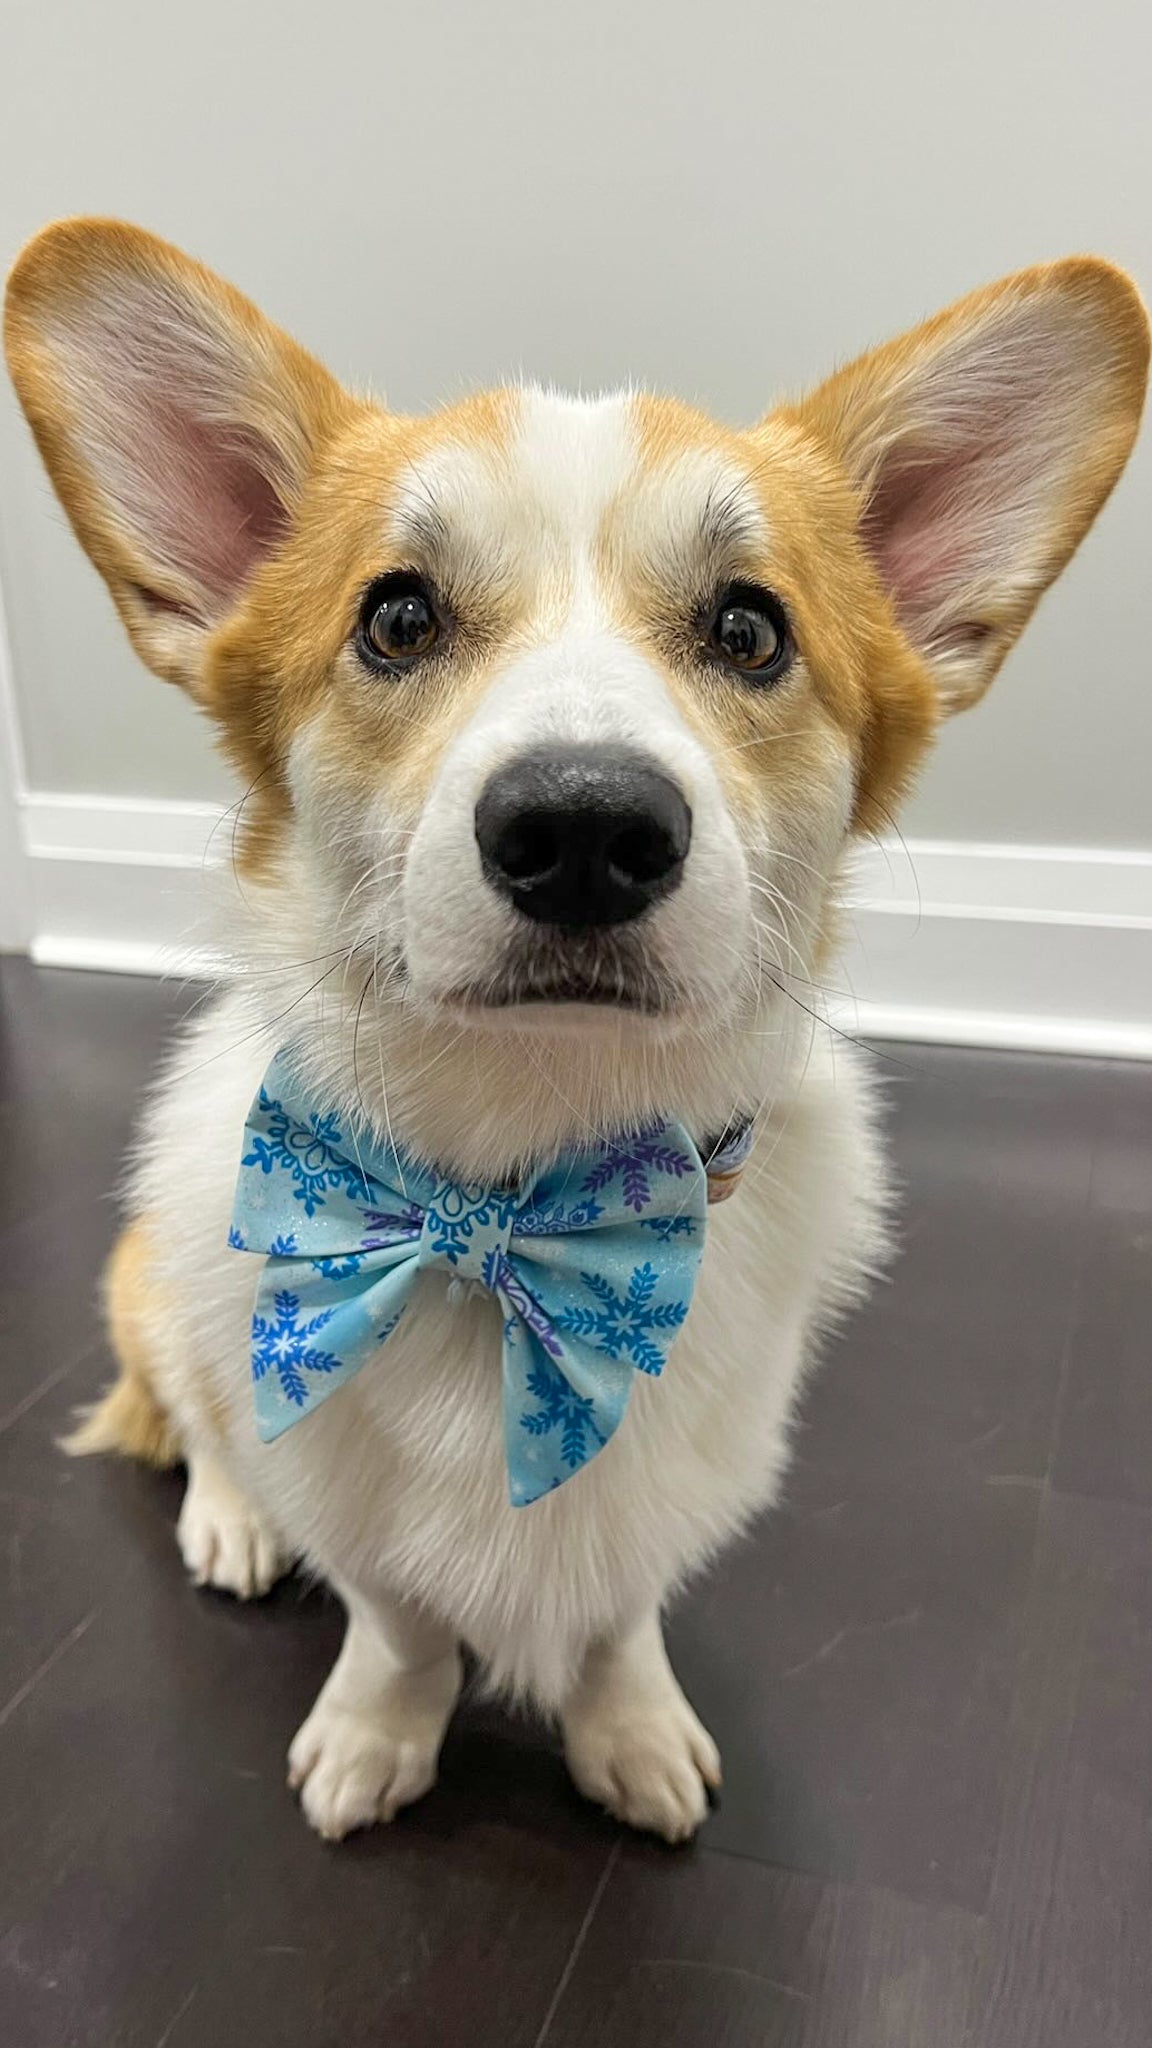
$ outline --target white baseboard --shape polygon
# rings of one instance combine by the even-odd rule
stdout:
[[[1152,1059],[1152,851],[997,846],[924,840],[868,848],[856,861],[846,947],[823,995],[811,999],[837,1029],[866,1036]],[[226,860],[228,824],[220,806],[32,793],[19,803],[29,878],[31,955],[43,964],[139,973],[210,974],[214,962],[194,936],[200,923],[205,849]]]
[[[20,798],[31,913],[30,955],[38,964],[150,975],[175,973],[207,978],[215,970],[210,950],[198,935],[204,916],[204,868],[214,857],[227,858],[225,811],[217,804],[126,799],[34,792]]]
[[[3,593],[0,587],[0,950],[24,950],[31,932],[26,862],[20,824],[17,792],[25,785],[25,769],[22,741],[17,712]]]
[[[829,1012],[834,1022],[861,1035],[1152,1059],[1152,853],[1076,848],[1012,847],[916,840],[871,848],[857,860],[846,947],[836,972]]]

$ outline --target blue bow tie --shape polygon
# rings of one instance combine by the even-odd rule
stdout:
[[[251,1328],[258,1434],[270,1442],[369,1364],[408,1310],[417,1274],[428,1267],[491,1292],[502,1309],[505,1442],[512,1504],[524,1506],[560,1484],[604,1447],[625,1414],[635,1369],[657,1376],[688,1310],[702,1252],[709,1181],[700,1154],[682,1126],[665,1122],[585,1150],[572,1149],[517,1190],[448,1181],[389,1146],[367,1142],[309,1104],[282,1053],[273,1062],[248,1117],[230,1241],[239,1250],[266,1253]],[[730,1145],[715,1186],[732,1177]]]

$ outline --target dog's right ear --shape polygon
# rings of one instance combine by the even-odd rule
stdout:
[[[355,404],[323,367],[260,314],[243,296],[174,247],[123,222],[78,219],[51,225],[24,249],[11,275],[6,301],[5,344],[11,375],[49,473],[78,537],[107,582],[138,652],[154,671],[197,692],[207,636],[232,612],[250,578],[281,541],[317,456]]]

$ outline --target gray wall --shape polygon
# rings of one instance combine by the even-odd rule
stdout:
[[[1151,285],[1152,130],[1147,97],[1152,31],[1146,0],[970,0],[946,6],[917,1],[588,0],[560,9],[539,0],[291,0],[105,1],[99,6],[19,1],[5,9],[0,90],[0,257],[50,217],[78,210],[125,214],[178,241],[233,278],[349,379],[378,386],[405,409],[514,372],[591,388],[632,378],[693,397],[734,420],[971,286],[1027,262],[1086,247],[1111,254]],[[1148,553],[1152,450],[1146,440],[1117,498],[983,708],[950,732],[903,823],[920,835],[1122,846],[1151,845]],[[95,578],[75,550],[7,396],[0,411],[0,559],[30,783],[40,789],[187,797],[223,795],[229,785],[188,707],[134,664]]]

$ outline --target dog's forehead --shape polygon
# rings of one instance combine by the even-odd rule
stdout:
[[[733,436],[725,437],[683,406],[626,391],[587,399],[527,386],[498,393],[478,415],[470,412],[448,423],[445,433],[412,457],[400,481],[390,514],[390,542],[401,552],[430,538],[473,555],[488,550],[513,552],[525,566],[550,555],[591,555],[611,522],[616,543],[653,559],[668,552],[677,557],[722,517],[730,526],[758,534],[763,522],[748,460],[742,460]]]

